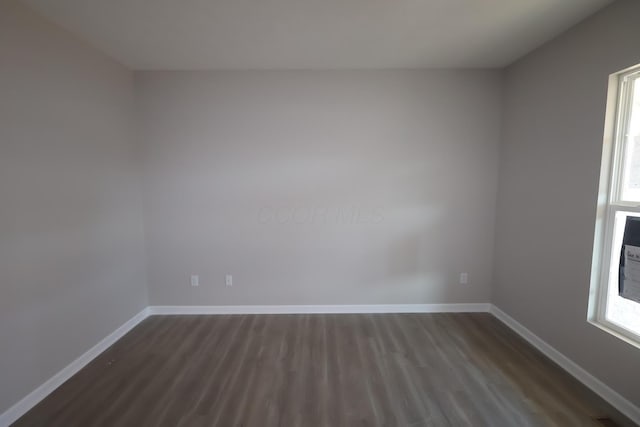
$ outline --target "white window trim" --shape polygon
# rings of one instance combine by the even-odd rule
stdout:
[[[623,138],[629,119],[630,108],[623,108],[629,105],[631,98],[631,92],[623,90],[625,80],[632,76],[640,75],[640,66],[636,66],[610,76],[607,101],[601,170],[597,207],[588,312],[588,322],[640,349],[640,334],[634,332],[608,320],[606,314],[609,286],[608,282],[611,263],[615,218],[616,212],[628,212],[637,213],[640,217],[640,203],[631,203],[619,200],[623,169],[621,165],[624,147]]]

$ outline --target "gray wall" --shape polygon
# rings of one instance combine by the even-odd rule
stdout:
[[[489,302],[490,293],[500,121],[500,73],[496,71],[263,71],[255,72],[145,72],[137,75],[137,94],[145,138],[143,152],[145,163],[145,206],[150,302],[157,305],[446,303]],[[189,275],[193,272],[201,275],[201,287],[190,288]],[[470,285],[458,285],[459,272],[469,272]],[[234,287],[224,287],[225,273],[234,275]]]
[[[508,68],[505,74],[505,96],[497,225],[494,303],[539,336],[637,405],[640,405],[639,350],[587,323],[587,308],[590,280],[590,272],[608,82],[608,75],[640,62],[640,2],[633,0],[619,1]]]
[[[132,115],[134,84],[132,74],[10,0],[0,2],[0,283],[0,343],[0,407],[3,411],[147,305],[145,263],[149,272],[148,288],[151,304],[331,304],[488,302],[491,298],[502,309],[636,404],[640,404],[640,385],[631,374],[640,367],[637,350],[585,322],[608,74],[640,62],[639,1],[622,0],[505,70],[504,99],[499,71],[147,72],[136,74],[137,113]],[[503,135],[496,235],[495,284],[492,279],[494,225],[500,131]],[[137,164],[132,142],[131,117],[139,118],[143,164]],[[138,169],[143,168],[147,256],[145,261]],[[188,282],[190,273],[201,274],[201,287],[191,288]],[[469,272],[470,285],[458,285],[459,272]],[[226,273],[234,274],[234,287],[223,286]]]
[[[144,269],[141,208],[131,141],[132,76],[129,71],[92,50],[15,2],[2,0],[0,4],[0,287],[0,413],[52,376],[147,305]]]

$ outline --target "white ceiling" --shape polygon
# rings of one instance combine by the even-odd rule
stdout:
[[[27,4],[133,69],[237,69],[316,68],[500,67],[508,64],[607,4],[612,0],[24,0]]]

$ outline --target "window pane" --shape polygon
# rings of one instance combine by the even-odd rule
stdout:
[[[609,321],[634,333],[640,336],[640,304],[636,302],[620,297],[618,293],[619,265],[624,231],[626,220],[628,216],[638,216],[638,213],[618,211],[615,216],[613,242],[611,253],[610,266],[605,317]]]
[[[631,98],[628,104],[631,110],[626,122],[621,124],[626,128],[623,134],[625,144],[622,193],[622,200],[629,201],[640,202],[640,79],[637,77],[629,81]]]

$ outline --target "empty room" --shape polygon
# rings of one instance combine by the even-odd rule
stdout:
[[[0,427],[174,426],[187,427],[557,427],[640,426],[640,0],[0,0]]]

